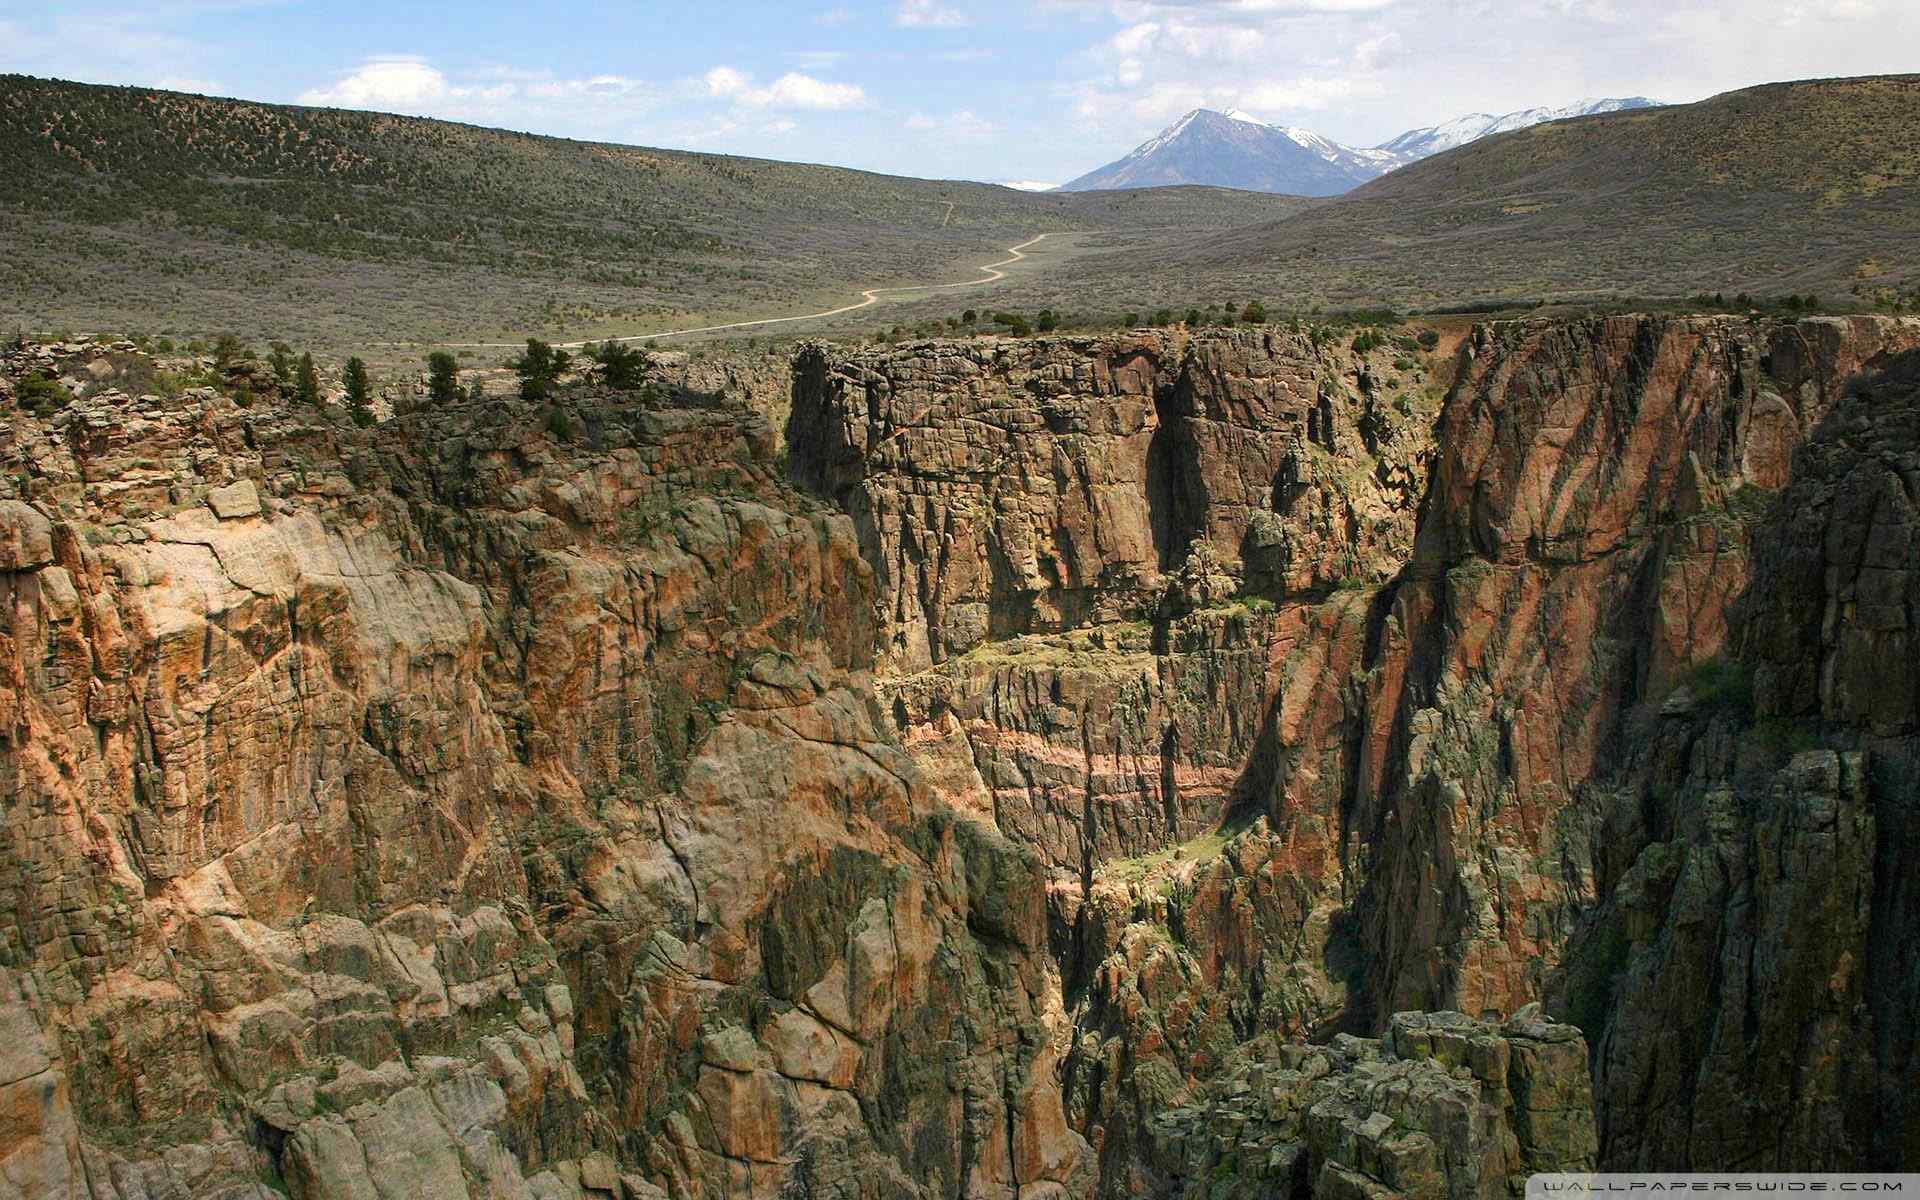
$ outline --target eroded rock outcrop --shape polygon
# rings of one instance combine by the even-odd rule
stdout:
[[[852,513],[881,590],[885,665],[897,674],[921,670],[995,639],[1152,615],[1197,545],[1231,567],[1226,575],[1284,592],[1322,590],[1390,568],[1410,543],[1429,442],[1419,425],[1432,402],[1417,364],[1390,349],[1356,357],[1346,346],[1272,328],[1200,337],[1145,332],[1118,338],[936,343],[830,361],[825,351],[803,352],[795,371],[795,406],[789,434],[796,474]]]
[[[1497,1025],[1448,1012],[1396,1014],[1381,1040],[1339,1035],[1324,1047],[1278,1041],[1266,1034],[1235,1049],[1234,1058],[1192,1101],[1153,1117],[1153,1163],[1175,1195],[1224,1199],[1295,1194],[1350,1198],[1427,1197],[1433,1200],[1504,1200],[1511,1181],[1532,1173],[1591,1170],[1595,1151],[1586,1046],[1576,1028],[1542,1019],[1535,1008]]]

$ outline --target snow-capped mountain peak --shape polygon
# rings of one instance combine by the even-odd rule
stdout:
[[[1177,142],[1193,124],[1211,114],[1209,109],[1196,109],[1190,111],[1153,138],[1139,146],[1127,156],[1128,160],[1146,158]]]
[[[1241,110],[1197,109],[1187,113],[1122,159],[1063,186],[1064,191],[1193,183],[1313,195],[1335,195],[1377,175],[1388,165],[1378,151],[1349,148],[1308,129],[1278,127]]]
[[[1396,154],[1423,152],[1429,154],[1467,144],[1483,134],[1487,128],[1500,118],[1488,113],[1471,113],[1438,125],[1407,131],[1377,148]]]
[[[1240,110],[1193,109],[1123,158],[1062,186],[1067,191],[1187,184],[1203,184],[1306,195],[1335,195],[1404,165],[1485,137],[1548,121],[1654,105],[1652,100],[1633,98],[1584,99],[1564,106],[1532,108],[1504,114],[1472,113],[1435,125],[1410,130],[1376,147],[1350,147],[1307,128],[1271,124]]]
[[[1277,127],[1284,134],[1298,145],[1320,155],[1330,161],[1336,157],[1341,147],[1327,139],[1309,130],[1299,127]]]
[[[1412,161],[1464,145],[1484,137],[1515,130],[1550,121],[1653,106],[1658,103],[1643,97],[1623,98],[1587,98],[1567,105],[1524,109],[1500,115],[1474,112],[1442,124],[1407,131],[1379,147]]]

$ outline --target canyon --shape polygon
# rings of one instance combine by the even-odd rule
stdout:
[[[0,449],[0,793],[7,807],[0,871],[0,1197],[954,1197],[1037,1200],[1133,1195],[1501,1198],[1534,1170],[1894,1167],[1920,1156],[1915,1080],[1920,843],[1920,319],[1608,316],[1483,323],[1434,348],[1310,326],[801,347],[783,380],[689,363],[663,398],[569,387],[547,403],[497,398],[406,408],[367,430],[261,390],[150,394],[131,344],[25,346],[0,359],[0,398],[37,370],[80,393],[49,413],[12,407]]]

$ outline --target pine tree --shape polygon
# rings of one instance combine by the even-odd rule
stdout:
[[[346,363],[344,380],[346,392],[346,401],[352,418],[357,425],[364,427],[372,425],[376,419],[371,407],[370,384],[364,361],[357,357],[350,357]]]
[[[528,338],[526,352],[508,363],[520,378],[520,393],[523,399],[544,400],[549,396],[555,383],[571,362],[570,356],[565,352],[537,339]]]
[[[429,400],[436,404],[452,404],[460,399],[458,376],[459,368],[457,360],[452,353],[445,351],[434,351],[427,356]]]
[[[651,364],[650,356],[644,351],[610,340],[596,347],[589,347],[585,354],[597,364],[596,374],[603,385],[616,390],[633,390],[640,387]]]
[[[320,406],[321,398],[316,368],[310,352],[303,352],[299,358],[295,376],[295,391],[296,399],[299,403],[315,407]]]

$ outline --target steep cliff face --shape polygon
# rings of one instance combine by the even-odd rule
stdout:
[[[731,1195],[1004,1195],[1089,1186],[1090,1155],[1063,1123],[1047,1028],[1057,1001],[1033,861],[991,831],[941,812],[893,737],[870,689],[872,585],[846,524],[789,492],[770,474],[772,431],[744,410],[687,403],[654,411],[584,398],[547,411],[499,402],[418,415],[363,435],[272,404],[244,410],[212,392],[141,401],[108,390],[43,421],[13,422],[4,518],[5,953],[6,1113],[0,1195],[109,1197]]]
[[[1722,321],[1663,322],[1617,319],[1581,327],[1495,327],[1480,334],[1436,434],[1442,449],[1415,556],[1392,596],[1379,671],[1370,682],[1356,793],[1358,839],[1383,866],[1369,881],[1373,990],[1380,1013],[1446,999],[1464,1008],[1508,1010],[1536,994],[1572,913],[1591,896],[1595,810],[1576,802],[1585,783],[1605,775],[1633,740],[1627,724],[1637,708],[1665,700],[1689,666],[1719,655],[1728,637],[1729,605],[1756,580],[1747,547],[1790,474],[1793,451],[1869,365],[1914,344],[1913,323],[1833,320],[1774,326]]]
[[[1346,346],[1265,327],[1192,339],[1181,333],[1142,333],[1120,338],[937,343],[831,361],[824,350],[803,351],[795,368],[795,405],[789,429],[796,475],[852,513],[880,585],[886,667],[895,674],[924,670],[993,640],[1151,616],[1161,608],[1168,581],[1202,545],[1207,562],[1247,563],[1254,580],[1287,592],[1326,589],[1388,566],[1406,552],[1429,443],[1420,418],[1432,408],[1421,365],[1392,347],[1357,356]],[[1230,597],[1204,588],[1184,598],[1201,606]]]
[[[990,795],[1002,826],[1056,866],[1085,871],[1104,859],[1146,854],[1217,824],[1223,812],[1266,786],[1248,767],[1272,771],[1274,692],[1312,693],[1329,653],[1317,625],[1340,622],[1309,603],[1277,613],[1272,598],[1313,600],[1390,575],[1410,549],[1435,397],[1420,366],[1389,348],[1368,357],[1273,329],[1197,339],[1172,334],[1034,343],[938,343],[831,364],[822,352],[801,356],[789,437],[796,474],[850,512],[880,589],[883,682],[911,738],[954,797]]]
[[[1907,417],[1847,397],[1920,343],[1915,322],[1614,319],[1489,325],[1470,336],[1436,419],[1419,368],[1271,332],[962,348],[940,345],[800,364],[792,430],[799,475],[851,513],[879,582],[883,680],[907,745],[949,797],[1028,844],[1050,865],[1054,940],[1078,1033],[1067,1063],[1068,1102],[1113,1194],[1167,1185],[1145,1121],[1252,1036],[1376,1031],[1401,1009],[1509,1013],[1544,996],[1593,1036],[1606,1160],[1740,1165],[1744,1128],[1804,1125],[1778,1161],[1842,1162],[1868,1141],[1816,1142],[1812,1128],[1909,1078],[1913,988],[1888,958],[1911,937],[1898,853],[1868,833],[1843,842],[1861,911],[1815,954],[1844,998],[1873,989],[1886,1013],[1867,1022],[1885,1043],[1868,1064],[1781,992],[1747,1006],[1748,1024],[1796,1051],[1708,1050],[1725,963],[1790,952],[1788,926],[1753,926],[1731,882],[1690,950],[1706,1014],[1665,1025],[1659,969],[1615,927],[1639,843],[1679,836],[1648,795],[1662,775],[1647,758],[1696,675],[1748,671],[1793,723],[1814,716],[1813,697],[1884,742],[1910,735],[1912,671],[1897,575],[1912,484],[1883,442]],[[1816,532],[1796,497],[1806,442],[1826,472],[1875,471]],[[1860,791],[1841,763],[1770,783],[1788,807]],[[1824,539],[1836,558],[1872,560],[1860,585],[1833,583],[1829,566],[1778,548],[1753,561],[1755,537],[1764,547]],[[1829,895],[1833,868],[1807,869],[1793,894]],[[1799,606],[1787,617],[1752,600],[1784,586]],[[1836,639],[1818,654],[1767,628]],[[1912,785],[1882,763],[1884,805]],[[1704,1029],[1661,1052],[1648,1040],[1705,1022]],[[1880,1132],[1875,1145],[1913,1154],[1912,1135]],[[1677,932],[1634,931],[1670,958]],[[1715,1111],[1698,1087],[1749,1097]],[[1750,738],[1803,737],[1778,721]],[[1824,451],[1835,420],[1855,431]],[[1827,1116],[1795,1115],[1818,1096]]]
[[[1601,1128],[1612,1160],[1624,1166],[1733,1164],[1753,1168],[1911,1165],[1920,1154],[1920,1108],[1912,1100],[1920,979],[1913,972],[1920,910],[1913,881],[1920,857],[1914,814],[1920,791],[1920,675],[1912,643],[1920,602],[1920,351],[1889,349],[1858,364],[1829,405],[1803,408],[1806,433],[1781,491],[1766,502],[1751,549],[1749,583],[1731,610],[1729,655],[1688,678],[1630,744],[1591,800],[1603,833],[1595,860],[1602,905],[1585,922],[1555,983],[1556,1001],[1596,1034]],[[1834,366],[1832,326],[1775,344],[1772,357],[1815,379]]]
[[[1130,1194],[1499,1196],[1524,1171],[1590,1165],[1819,1166],[1920,1160],[1920,1108],[1913,1107],[1920,719],[1911,635],[1920,612],[1920,322],[1616,319],[1488,325],[1447,356],[1272,329],[804,352],[794,364],[788,483],[765,418],[684,389],[664,403],[577,391],[548,406],[497,400],[410,413],[365,432],[270,397],[139,396],[131,347],[50,347],[0,361],[1,392],[31,366],[86,396],[0,430],[0,912],[0,1197],[940,1197],[1027,1200]]]

